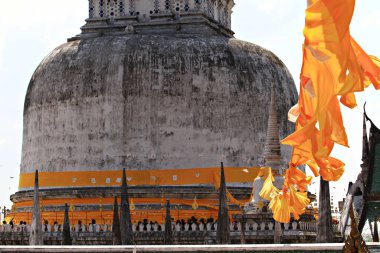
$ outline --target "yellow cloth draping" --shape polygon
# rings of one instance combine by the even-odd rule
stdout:
[[[240,206],[240,207],[245,205],[247,202],[251,202],[253,199],[253,191],[251,194],[250,199],[242,200],[240,201],[235,198],[230,192],[227,187],[226,191],[227,199],[230,204],[234,204]],[[214,180],[213,179],[214,186],[216,190],[219,190],[220,186],[220,173],[218,172],[214,172],[213,176]],[[251,182],[255,177],[256,179],[256,176],[252,178],[251,177]],[[257,172],[256,175],[258,175]]]
[[[176,169],[138,171],[132,170],[127,170],[128,183],[130,186],[143,185],[151,185],[158,186],[169,185],[173,186],[194,185],[206,185],[213,186],[218,190],[220,182],[220,168],[210,168]],[[69,172],[39,172],[39,179],[40,187],[46,188],[63,187],[87,187],[120,186],[121,183],[122,171],[84,171],[78,172],[73,171]],[[41,202],[42,210],[44,206],[49,206],[49,209],[69,203],[71,215],[74,221],[80,220],[91,219],[101,220],[103,219],[112,221],[112,211],[103,210],[105,205],[113,205],[114,199],[105,197],[97,198],[51,198],[45,197]],[[187,219],[194,215],[197,218],[205,218],[212,217],[217,218],[218,206],[218,199],[214,197],[198,199],[196,195],[188,199],[184,199],[179,196],[170,200],[171,205],[186,205],[193,208],[190,210],[172,210],[172,216],[176,218]],[[151,198],[138,197],[130,199],[130,207],[132,214],[132,219],[134,222],[148,217],[150,219],[160,221],[165,218],[165,213],[162,217],[165,202],[163,198]],[[249,168],[227,167],[225,173],[227,183],[247,183],[252,184],[253,179],[256,178],[260,170],[259,168]],[[16,202],[13,207],[13,212],[8,214],[8,217],[14,218],[14,221],[31,220],[31,213],[18,211],[24,208],[29,208],[33,205],[32,200]],[[20,188],[32,188],[34,183],[34,173],[22,174],[20,177]],[[48,220],[63,219],[63,212],[43,212],[43,218]],[[142,206],[151,204],[161,204],[163,210],[137,210],[136,205]],[[242,205],[248,200],[238,200],[228,191],[228,198],[231,204]],[[98,211],[82,211],[85,206],[97,206]],[[240,211],[230,211],[229,214],[240,213]]]
[[[106,224],[111,225],[113,217],[113,211],[75,211],[73,212],[69,211],[70,224],[77,224],[79,220],[86,224],[90,223],[92,219],[95,219],[98,224]],[[203,219],[214,218],[215,221],[218,216],[218,210],[181,210],[171,209],[171,216],[174,220],[181,219],[187,220],[193,217],[197,218],[198,220]],[[145,219],[152,221],[156,221],[161,224],[165,222],[165,218],[166,212],[164,208],[160,210],[139,210],[131,211],[131,219],[132,223],[136,223]],[[19,224],[20,221],[25,221],[29,224],[31,224],[32,214],[29,212],[19,212],[17,213],[8,214],[5,220],[9,223],[12,220],[14,224]],[[56,220],[59,224],[63,224],[64,216],[64,212],[45,211],[41,213],[42,220],[47,220],[51,225]],[[232,215],[241,213],[238,211],[229,211],[229,215],[232,221]]]
[[[109,205],[113,205],[113,198],[103,198],[102,204],[99,202],[99,198],[73,198],[69,199],[67,198],[63,199],[43,199],[41,206],[61,206],[65,203],[70,203],[70,211],[75,210],[75,207],[82,206],[92,206]],[[164,202],[159,198],[131,198],[131,204],[133,203],[134,207],[136,204],[140,205],[159,204],[164,207]],[[208,199],[196,199],[198,206],[208,207],[208,208],[218,210],[218,199],[212,199],[206,198]],[[174,198],[170,199],[170,203],[174,205],[177,204],[181,204],[190,206],[194,203],[194,199],[188,199]],[[16,203],[12,207],[16,209],[19,208],[32,207],[34,201],[30,200],[28,201],[24,201]]]
[[[134,186],[141,185],[151,185],[156,186],[171,185],[214,185],[214,174],[220,172],[220,168],[216,167],[214,168],[168,169],[152,170],[126,170],[127,175],[128,185]],[[122,171],[118,170],[100,171],[89,170],[90,171],[44,172],[39,172],[39,179],[40,187],[46,188],[63,187],[93,187],[120,186],[121,183]],[[226,183],[251,183],[253,179],[258,175],[259,168],[254,167],[250,168],[234,167],[225,167]],[[20,174],[19,189],[34,188],[34,173]]]
[[[290,213],[293,213],[294,219],[298,220],[300,215],[304,212],[310,201],[307,197],[307,192],[303,191],[298,191],[294,185],[288,186],[289,191],[281,191],[273,185],[274,179],[271,169],[265,168],[266,172],[263,178],[265,180],[262,188],[259,195],[270,202],[268,207],[272,209],[274,219],[280,222],[284,223],[288,223],[290,219]]]
[[[55,220],[63,221],[64,213],[63,211],[54,211],[54,206],[62,206],[66,203],[70,203],[69,215],[71,220],[75,223],[79,220],[84,221],[94,219],[101,223],[104,219],[110,224],[112,223],[113,211],[108,210],[104,210],[104,206],[108,205],[113,205],[114,198],[102,198],[101,203],[99,198],[67,198],[65,199],[45,199],[41,200],[41,208],[42,218],[51,222]],[[217,219],[218,211],[218,199],[182,199],[174,199],[174,198],[169,201],[174,208],[171,211],[171,216],[176,219],[184,219],[186,220],[193,216],[199,219],[212,217]],[[130,200],[130,207],[132,218],[132,222],[137,222],[146,219],[161,222],[165,221],[165,204],[161,198],[134,198]],[[26,221],[30,222],[32,216],[31,212],[21,212],[16,209],[28,207],[29,209],[33,204],[33,200],[16,203],[14,204],[11,212],[7,214],[8,221],[12,219],[17,223],[21,221]],[[161,204],[161,208],[158,210],[152,210],[147,208],[146,210],[137,210],[136,205],[146,207],[152,204]],[[192,206],[193,208],[189,210],[175,208],[182,205]],[[240,211],[229,211],[229,215],[240,213]],[[194,209],[194,202],[196,200],[197,209]],[[49,211],[45,211],[45,206],[49,206]],[[202,208],[198,207],[205,207],[208,209]],[[99,210],[93,210],[94,208]]]
[[[380,69],[379,59],[367,55],[351,36],[349,28],[354,10],[355,0],[308,0],[304,33],[305,41],[303,47],[303,63],[300,78],[300,91],[298,104],[289,111],[289,120],[296,120],[296,131],[281,142],[294,147],[288,171],[286,172],[284,186],[281,192],[272,196],[273,202],[271,206],[275,219],[281,222],[288,222],[291,212],[295,217],[300,214],[306,202],[304,191],[311,180],[295,167],[304,164],[308,165],[311,169],[315,176],[319,176],[328,181],[338,181],[344,171],[344,162],[330,156],[335,143],[349,147],[341,113],[338,97],[343,105],[352,108],[356,106],[355,92],[362,91],[372,83],[376,89],[380,89]],[[288,197],[293,197],[292,201],[287,201]],[[300,191],[296,193],[294,186]]]

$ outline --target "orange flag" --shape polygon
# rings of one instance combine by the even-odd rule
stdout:
[[[306,204],[303,193],[311,179],[306,177],[304,173],[295,167],[305,164],[310,167],[315,176],[321,175],[326,181],[338,181],[344,171],[344,162],[330,156],[335,143],[349,147],[341,113],[339,102],[350,108],[357,106],[354,92],[362,91],[372,83],[376,89],[380,89],[380,60],[375,57],[367,55],[351,36],[349,28],[355,5],[355,0],[308,0],[304,32],[303,61],[300,78],[300,91],[298,104],[289,111],[289,119],[296,122],[296,131],[281,142],[294,147],[288,171],[286,171],[284,185],[280,196],[274,196],[271,204],[275,219],[281,217],[281,222],[286,222],[290,216],[284,213],[292,213],[296,218],[300,213],[300,208]],[[293,190],[296,185],[298,191]],[[284,201],[288,198],[294,200]]]

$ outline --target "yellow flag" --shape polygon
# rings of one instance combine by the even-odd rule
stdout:
[[[198,205],[196,196],[195,196],[192,204],[192,208],[195,210],[198,209],[199,205]]]
[[[300,78],[300,90],[298,104],[289,111],[289,119],[296,121],[296,129],[294,133],[284,139],[282,143],[294,147],[288,171],[285,176],[284,186],[280,194],[273,198],[271,204],[275,219],[280,219],[284,222],[290,216],[286,214],[291,212],[297,217],[302,210],[296,205],[304,206],[306,202],[305,198],[305,190],[310,181],[297,167],[304,164],[309,165],[315,176],[321,176],[325,181],[338,181],[344,172],[344,162],[330,156],[335,144],[349,147],[340,107],[340,103],[350,108],[356,107],[356,101],[354,92],[362,91],[372,83],[376,89],[380,89],[380,61],[375,57],[368,55],[351,36],[349,28],[355,5],[355,0],[309,0],[306,15],[304,33],[305,40],[303,48],[303,61]],[[297,191],[290,187],[297,186]]]
[[[262,200],[260,199],[258,203],[259,210],[260,208],[261,210],[264,206],[264,204]]]
[[[326,181],[337,181],[344,172],[344,163],[329,156],[335,143],[348,147],[348,142],[341,113],[338,97],[341,96],[340,102],[351,109],[357,105],[354,92],[363,91],[371,81],[376,89],[380,89],[380,64],[378,58],[368,56],[350,35],[349,28],[355,5],[355,0],[311,0],[306,12],[306,17],[304,33],[305,39],[303,50],[303,63],[301,71],[300,90],[298,105],[290,110],[289,118],[296,119],[296,131],[281,142],[293,146],[294,150],[291,164],[296,167],[302,164],[313,164],[313,171],[316,176],[321,175]]]
[[[133,199],[131,199],[130,206],[130,210],[133,211],[135,210],[135,205]]]

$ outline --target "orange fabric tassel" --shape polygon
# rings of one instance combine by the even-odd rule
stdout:
[[[303,48],[303,63],[300,78],[300,91],[298,104],[289,111],[289,119],[296,122],[296,131],[284,139],[281,143],[293,146],[293,152],[288,171],[285,175],[285,182],[281,193],[272,199],[270,204],[276,220],[280,222],[289,222],[287,213],[293,212],[294,217],[298,217],[306,203],[305,196],[306,187],[310,182],[311,178],[307,178],[305,174],[295,167],[305,164],[309,166],[315,176],[321,176],[325,181],[338,181],[344,172],[344,162],[330,156],[332,150],[335,144],[343,145],[348,147],[348,140],[343,123],[338,96],[340,96],[340,103],[350,108],[354,108],[356,104],[355,92],[362,91],[372,83],[376,89],[380,89],[380,59],[367,55],[364,51],[350,35],[349,27],[354,10],[355,0],[309,0],[306,15],[304,34],[305,40]],[[290,199],[288,203],[285,199]]]
[[[259,194],[261,197],[269,201],[271,201],[273,195],[275,195],[279,193],[279,190],[273,185],[274,179],[270,168],[267,176],[265,180],[262,188]]]
[[[291,212],[296,220],[299,217],[305,210],[310,201],[307,197],[307,192],[297,192],[296,188],[293,186],[288,187],[290,181],[299,179],[299,187],[305,189],[307,185],[301,185],[301,182],[308,183],[309,178],[304,175],[304,173],[296,168],[293,168],[293,170],[287,173],[286,178],[291,179],[287,182],[285,182],[284,186],[283,191],[281,191],[273,185],[274,179],[271,169],[269,169],[267,178],[265,180],[262,188],[260,192],[260,196],[266,200],[270,201],[269,206],[272,210],[274,219],[279,222],[286,223],[289,223]],[[289,189],[289,191],[287,190],[284,191],[284,189]]]
[[[273,212],[273,218],[277,221],[283,223],[288,223],[290,219],[290,213],[289,204],[289,200],[287,195],[279,194],[277,195],[276,195],[270,203],[269,206],[269,208],[271,208]]]

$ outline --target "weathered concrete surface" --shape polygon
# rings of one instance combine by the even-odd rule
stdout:
[[[226,166],[247,166],[257,164],[263,153],[267,125],[271,86],[273,85],[278,98],[276,106],[279,114],[280,136],[284,137],[291,132],[291,126],[287,121],[287,111],[296,101],[296,91],[294,83],[284,64],[272,53],[253,44],[221,36],[151,35],[127,35],[123,36],[107,36],[66,43],[56,49],[44,59],[32,77],[25,100],[24,127],[21,173],[31,173],[37,167],[44,171],[114,170],[123,166],[129,169],[145,169],[215,167],[224,155]],[[283,157],[289,158],[289,150],[282,150]]]

